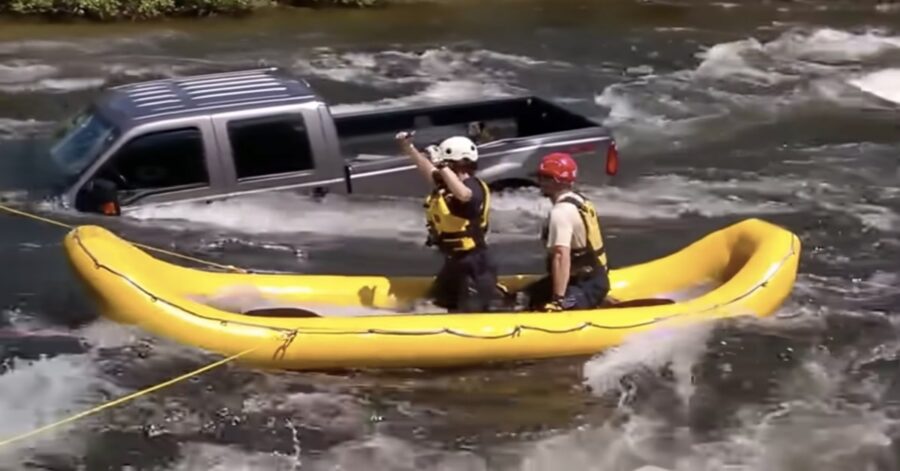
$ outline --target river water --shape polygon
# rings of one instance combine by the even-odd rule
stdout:
[[[805,246],[794,294],[774,318],[743,319],[636,337],[617,349],[591,357],[445,371],[360,372],[349,374],[266,372],[234,364],[0,450],[0,469],[176,470],[317,469],[432,470],[900,470],[898,292],[900,249],[900,8],[891,3],[823,1],[743,2],[501,0],[487,4],[463,0],[375,10],[280,11],[251,18],[108,25],[0,23],[0,189],[5,199],[18,200],[35,176],[25,173],[35,142],[105,86],[129,81],[270,64],[304,75],[335,107],[347,109],[535,92],[602,120],[615,132],[623,156],[621,175],[587,190],[600,209],[614,267],[652,259],[744,217],[760,217],[785,226],[799,234]],[[12,332],[54,331],[83,338],[87,347],[52,340],[36,349],[46,357],[7,359],[0,375],[0,440],[214,361],[211,355],[99,318],[63,260],[60,228],[2,215],[0,224],[0,325]],[[301,198],[256,196],[208,205],[145,209],[117,222],[55,211],[58,218],[75,223],[103,223],[131,239],[238,266],[319,273],[433,273],[436,256],[423,246],[419,200],[310,202]],[[503,272],[537,271],[541,264],[536,231],[548,204],[533,191],[498,196],[493,234]]]

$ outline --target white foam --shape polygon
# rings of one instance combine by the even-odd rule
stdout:
[[[8,93],[39,92],[39,91],[60,92],[68,92],[98,88],[102,86],[106,83],[106,79],[86,77],[87,78],[47,78],[27,83],[0,85],[0,91]]]
[[[80,49],[78,42],[68,41],[42,40],[22,40],[20,41],[10,41],[0,42],[0,54],[16,54],[39,53],[53,51]]]
[[[260,194],[206,203],[178,203],[136,209],[126,214],[138,220],[165,221],[188,221],[248,234],[314,234],[371,237],[420,242],[425,231],[420,198],[414,198],[356,201],[333,198],[318,203],[296,193]],[[581,188],[596,204],[601,217],[641,220],[656,219],[676,219],[688,214],[698,214],[711,217],[738,214],[754,215],[783,213],[796,210],[791,205],[770,200],[774,196],[788,196],[805,187],[805,183],[791,178],[760,178],[752,180],[701,181],[673,175],[643,177],[626,186],[588,187]],[[492,237],[536,237],[551,205],[534,187],[497,194],[492,200]]]
[[[30,431],[85,409],[100,400],[96,393],[97,387],[109,385],[98,379],[98,373],[87,355],[65,355],[31,362],[13,359],[13,369],[0,376],[0,389],[3,393],[0,397],[0,440]],[[11,445],[0,454],[0,462],[12,466],[25,450],[52,448],[55,454],[62,455],[68,453],[77,455],[86,421],[55,428]]]
[[[255,395],[244,401],[242,412],[248,414],[264,414],[287,413],[296,418],[297,423],[307,429],[326,430],[330,433],[348,436],[363,434],[370,424],[371,412],[361,405],[358,400],[350,396],[318,392],[308,393],[290,393],[279,391],[275,394]]]
[[[249,452],[239,449],[217,444],[191,442],[183,444],[180,448],[180,459],[168,470],[173,471],[192,471],[196,470],[223,471],[253,470],[292,471],[303,469],[302,464],[298,457],[274,453],[256,452]]]
[[[697,31],[697,28],[687,27],[657,27],[652,30],[659,32],[690,32]]]
[[[352,202],[341,199],[330,199],[320,203],[295,193],[279,194],[260,194],[206,203],[185,203],[139,208],[127,214],[139,220],[166,219],[182,220],[212,225],[251,234],[272,233],[311,233],[333,235],[349,235],[395,237],[403,235],[421,237],[424,222],[419,201],[407,200],[398,200],[390,204],[367,202]]]
[[[155,60],[161,63],[149,65],[138,65],[126,62],[114,62],[101,64],[100,69],[105,77],[113,76],[126,78],[129,82],[134,81],[150,80],[160,78],[176,78],[197,73],[199,68],[212,65],[220,65],[210,61],[200,61],[192,59],[164,57],[158,58],[149,56],[148,60]],[[175,59],[180,63],[171,63]]]
[[[488,50],[480,50],[473,53],[476,59],[489,59],[504,62],[508,64],[525,68],[536,66],[552,66],[564,68],[572,66],[566,61],[537,59],[526,56],[511,54]]]
[[[893,424],[881,413],[868,411],[861,407],[833,405],[817,406],[799,401],[785,405],[782,409],[768,414],[746,411],[740,426],[720,440],[695,441],[687,428],[674,427],[645,416],[630,417],[620,428],[610,425],[587,427],[537,442],[531,449],[523,450],[522,463],[514,469],[533,471],[550,471],[559,469],[644,471],[655,470],[677,471],[726,470],[759,471],[789,469],[813,469],[825,471],[835,471],[852,468],[866,469],[865,463],[874,463],[887,452],[891,441],[887,434]],[[647,463],[661,463],[666,467],[660,467]]]
[[[303,57],[294,61],[293,68],[300,73],[389,90],[401,86],[419,88],[415,92],[403,97],[386,99],[369,102],[337,104],[332,108],[336,111],[353,111],[375,109],[388,106],[428,104],[449,101],[506,96],[518,91],[511,83],[514,75],[507,68],[514,67],[522,68],[536,65],[564,67],[568,64],[555,61],[544,61],[521,56],[486,50],[470,51],[460,51],[449,48],[435,48],[417,52],[390,50],[375,53],[353,52],[337,53],[325,47],[314,51],[313,57]],[[491,67],[484,64],[497,64],[498,67]]]
[[[657,447],[660,441],[673,442],[686,442],[685,430],[673,432],[661,422],[644,417],[634,417],[620,427],[609,425],[585,427],[536,442],[527,446],[515,447],[520,454],[520,464],[509,469],[525,471],[581,470],[590,471],[614,470],[619,471],[670,471],[671,468],[658,468],[646,465],[647,462],[662,462],[666,457],[661,447]]]
[[[900,216],[890,208],[876,203],[859,203],[860,194],[865,188],[851,183],[839,185],[807,176],[803,178],[790,174],[773,177],[748,176],[726,180],[701,180],[675,175],[647,175],[625,185],[596,187],[585,186],[580,189],[595,202],[600,217],[640,221],[677,219],[687,215],[718,216],[782,214],[819,208],[848,215],[871,229],[887,232],[900,231]],[[187,221],[247,234],[319,234],[333,236],[357,236],[421,242],[424,232],[424,217],[419,198],[376,199],[367,201],[330,198],[318,203],[297,193],[261,194],[206,203],[180,203],[136,209],[128,215],[140,221]],[[492,238],[510,239],[536,237],[551,204],[535,187],[496,194],[492,200]],[[829,164],[823,156],[818,162],[822,165],[846,166],[838,160]],[[880,187],[886,198],[891,196],[891,187]],[[872,175],[855,175],[868,181]]]
[[[686,138],[722,139],[728,136],[727,129],[718,129],[728,125],[731,112],[725,103],[710,102],[704,90],[701,97],[694,97],[699,93],[690,91],[690,86],[677,75],[667,77],[647,76],[628,83],[616,84],[606,87],[595,99],[595,104],[610,109],[602,121],[604,125],[612,129],[620,148],[628,153],[633,149],[645,151],[654,149],[665,150],[677,149],[684,145]]]
[[[75,53],[88,54],[104,54],[120,49],[124,52],[131,53],[137,48],[143,52],[157,48],[159,43],[169,39],[186,38],[189,34],[170,30],[153,30],[155,31],[139,34],[131,34],[127,36],[76,38],[64,40],[17,40],[0,42],[0,54],[13,55],[51,55],[56,53],[67,54]]]
[[[296,443],[294,455],[245,451],[236,447],[194,442],[184,444],[181,449],[181,459],[168,470],[175,471],[201,469],[215,471],[230,471],[263,469],[282,471],[308,469],[312,471],[370,469],[376,471],[402,470],[445,471],[485,471],[489,469],[484,459],[470,452],[462,451],[444,451],[414,444],[398,438],[377,434],[369,438],[345,442],[330,449],[321,456],[309,461],[301,461],[299,454],[303,443]]]
[[[823,276],[810,273],[800,273],[795,284],[792,296],[795,300],[785,306],[782,311],[796,311],[797,315],[820,318],[821,319],[831,315],[858,318],[871,318],[874,314],[869,311],[860,311],[854,307],[871,303],[880,304],[895,294],[900,273],[877,271],[867,277],[848,280],[842,276]],[[814,305],[800,300],[816,300]],[[847,263],[834,263],[842,267]]]
[[[294,62],[294,69],[300,72],[340,81],[348,81],[370,86],[372,85],[389,88],[401,84],[427,84],[439,81],[474,80],[486,83],[504,81],[512,77],[506,67],[526,68],[536,66],[564,68],[571,65],[561,61],[535,59],[530,57],[482,49],[473,51],[455,49],[451,47],[430,48],[420,52],[388,50],[371,53],[355,51],[338,53],[328,48],[320,48]]]
[[[398,106],[426,105],[452,101],[468,100],[482,98],[494,98],[508,96],[512,96],[513,92],[498,84],[485,83],[475,80],[448,80],[437,82],[427,86],[419,92],[400,98],[388,98],[372,102],[346,103],[331,106],[332,110],[337,113],[344,112],[365,111]]]
[[[333,448],[323,457],[312,464],[312,471],[369,469],[374,470],[471,471],[483,471],[488,469],[485,460],[469,452],[461,451],[456,452],[435,450],[396,438],[376,433],[374,436],[361,440],[357,440],[343,443]]]
[[[280,194],[261,194],[207,203],[182,203],[140,208],[128,213],[128,216],[140,220],[177,220],[205,224],[247,234],[287,234],[304,233],[343,236],[373,237],[421,242],[425,230],[421,199],[415,198],[356,201],[332,198],[320,203],[295,193]],[[517,234],[534,232],[538,226],[537,217],[546,216],[547,200],[534,192],[499,195],[492,199],[494,234]]]
[[[603,395],[612,391],[619,391],[621,379],[630,374],[648,371],[655,372],[670,364],[678,384],[679,394],[686,404],[693,392],[691,369],[706,350],[706,342],[712,330],[712,323],[698,323],[677,328],[663,327],[640,333],[629,337],[620,345],[597,356],[586,363],[583,370],[586,383],[596,395]]]
[[[883,387],[871,384],[858,385],[844,373],[852,370],[848,359],[839,359],[823,354],[812,354],[799,361],[797,367],[785,372],[777,388],[777,404],[770,401],[738,406],[736,410],[721,411],[731,416],[730,426],[709,438],[693,437],[690,428],[647,413],[632,411],[620,421],[585,426],[528,444],[520,444],[512,447],[520,453],[521,461],[514,469],[533,471],[563,469],[608,470],[661,469],[679,471],[734,469],[753,471],[800,468],[833,471],[851,468],[867,468],[889,455],[896,423],[883,410],[868,403],[857,405],[844,399],[844,394],[851,388],[855,397],[866,396],[875,400],[883,395]],[[598,392],[614,389],[623,373],[636,373],[646,366],[650,375],[662,363],[671,361],[674,367],[681,364],[681,372],[676,374],[676,387],[683,402],[702,400],[693,395],[691,368],[703,351],[707,338],[701,329],[696,340],[690,336],[663,340],[664,345],[661,349],[650,336],[605,359],[601,356],[585,365],[585,382],[599,383]]]
[[[892,72],[877,73],[872,67],[884,68],[884,59],[900,52],[900,37],[887,36],[875,31],[855,33],[825,28],[815,30],[791,29],[768,43],[752,38],[712,45],[697,55],[701,60],[695,69],[639,78],[607,87],[594,98],[596,103],[611,110],[604,123],[613,129],[624,149],[639,143],[642,148],[657,146],[667,149],[684,145],[683,140],[690,137],[692,142],[726,139],[740,128],[776,121],[783,113],[824,102],[829,105],[856,109],[885,108],[883,104],[861,91],[893,101]]]
[[[101,319],[85,326],[73,333],[83,339],[93,350],[118,348],[136,344],[139,340],[149,334],[138,326],[121,324],[110,320]]]
[[[802,31],[794,31],[786,33],[779,38],[766,45],[767,52],[775,56],[801,60],[831,63],[858,62],[893,51],[900,50],[900,37],[886,36],[876,31],[871,31],[863,33],[856,33],[828,28],[822,28],[809,33]]]
[[[116,37],[101,38],[95,37],[74,39],[66,41],[44,40],[32,40],[0,42],[0,55],[27,56],[31,58],[10,60],[0,64],[0,93],[67,92],[92,89],[104,86],[108,77],[118,71],[129,77],[139,78],[142,72],[155,72],[160,70],[185,71],[190,70],[185,65],[171,65],[172,59],[168,54],[152,57],[147,55],[163,41],[183,34],[172,31],[155,31],[151,33]],[[125,62],[146,62],[148,58],[161,64],[156,66],[148,66],[132,63],[124,66],[111,61],[118,51],[124,52]],[[180,59],[176,62],[201,62],[193,59]],[[135,47],[144,55],[134,55]],[[86,67],[91,70],[85,73]]]
[[[900,68],[891,68],[870,73],[855,79],[849,80],[849,83],[857,87],[865,92],[894,103],[900,104]]]
[[[655,415],[655,409],[633,410],[626,401],[617,409],[623,420],[587,425],[527,444],[512,445],[522,460],[513,469],[534,471],[559,469],[616,470],[657,469],[688,471],[703,469],[738,469],[752,471],[799,468],[831,471],[872,466],[891,454],[892,434],[898,424],[878,405],[888,385],[875,381],[858,381],[856,365],[883,359],[895,361],[900,342],[894,341],[880,346],[867,357],[839,356],[814,349],[798,354],[796,366],[785,366],[785,373],[777,376],[774,400],[738,405],[725,411],[733,420],[713,437],[699,439],[692,435],[690,428]],[[650,331],[629,339],[619,347],[596,356],[584,365],[584,380],[596,395],[619,392],[622,398],[649,398],[655,392],[621,388],[621,377],[636,374],[658,375],[659,368],[670,363],[675,379],[674,389],[684,406],[710,397],[695,396],[694,368],[703,357],[709,344],[712,324],[696,324],[680,331]],[[847,315],[843,309],[827,309],[821,295],[833,289],[838,296],[846,285],[844,278],[811,279],[809,275],[800,274],[797,285],[799,292],[782,310],[805,310],[804,315],[787,319],[736,318],[734,324],[741,332],[783,337],[810,335],[817,339],[829,327],[824,321],[824,316]],[[895,285],[897,273],[881,272],[860,283],[883,290]],[[799,299],[817,298],[817,305],[803,304]],[[847,402],[847,394],[856,399]]]
[[[891,13],[900,10],[900,3],[890,2],[878,2],[875,6],[875,11],[882,13]]]
[[[5,84],[27,82],[49,77],[57,73],[58,69],[52,65],[28,63],[23,61],[15,61],[4,64],[0,63],[0,84]]]
[[[294,70],[305,75],[312,75],[330,79],[341,82],[362,82],[369,78],[373,80],[384,80],[377,72],[378,63],[375,55],[367,53],[351,52],[339,55],[326,48],[317,51],[317,55],[311,58],[305,57],[297,60],[293,65]]]
[[[896,232],[900,231],[900,216],[893,210],[886,207],[870,204],[854,204],[849,207],[844,206],[845,210],[851,212],[857,216],[863,225],[886,232]]]
[[[0,135],[8,135],[17,136],[24,133],[35,132],[50,129],[54,124],[53,122],[43,121],[31,119],[21,120],[0,117]]]
[[[598,212],[601,216],[613,216],[617,218],[642,220],[651,219],[676,219],[688,214],[698,214],[709,217],[739,214],[773,214],[793,211],[790,205],[771,200],[772,196],[791,193],[792,185],[791,180],[778,178],[760,178],[756,180],[701,181],[675,175],[646,176],[627,186],[591,187],[584,192],[596,203]]]
[[[771,85],[790,78],[771,70],[761,69],[750,65],[746,56],[762,53],[764,48],[758,40],[752,38],[739,41],[714,45],[706,51],[697,55],[703,60],[694,72],[695,77],[721,79],[726,78],[743,80],[762,85]]]

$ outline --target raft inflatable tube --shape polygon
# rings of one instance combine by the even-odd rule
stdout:
[[[593,354],[620,343],[629,335],[663,326],[738,316],[767,316],[776,311],[789,295],[795,281],[801,247],[798,237],[788,230],[758,219],[748,219],[710,234],[672,254],[640,264],[611,270],[611,296],[622,303],[595,309],[557,313],[521,312],[461,314],[396,313],[424,295],[434,277],[402,277],[239,273],[205,271],[171,264],[153,257],[100,226],[79,226],[68,233],[63,244],[76,274],[88,287],[104,316],[119,322],[134,325],[174,341],[229,356],[255,347],[240,360],[261,367],[295,370],[458,366],[490,362],[524,360]],[[221,294],[249,289],[261,297],[265,309],[247,314],[239,308],[222,308]],[[539,275],[501,276],[501,282],[513,292],[538,279]],[[277,310],[271,306],[317,306],[330,306],[313,315],[301,310]],[[366,311],[366,315],[329,315],[328,309]],[[636,301],[649,299],[666,300],[661,303]]]

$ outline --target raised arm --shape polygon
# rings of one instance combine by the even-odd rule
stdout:
[[[430,184],[434,185],[434,172],[436,168],[428,158],[416,149],[412,142],[412,134],[408,132],[403,131],[398,133],[395,137],[404,153],[412,160],[421,173]]]
[[[439,169],[439,175],[441,176],[447,187],[456,199],[464,203],[470,201],[472,197],[472,190],[463,183],[459,176],[446,166],[444,166]]]

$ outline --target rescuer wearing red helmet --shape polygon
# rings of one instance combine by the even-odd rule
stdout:
[[[537,174],[542,193],[551,199],[553,205],[542,233],[542,239],[547,249],[547,267],[548,275],[529,287],[530,308],[534,310],[557,311],[595,308],[605,300],[610,288],[604,241],[595,208],[585,196],[573,189],[577,176],[577,162],[567,153],[552,153],[544,157],[540,163]]]

